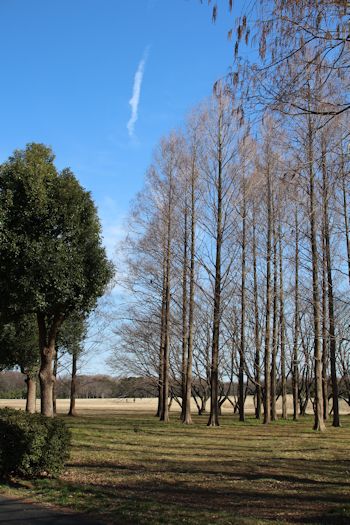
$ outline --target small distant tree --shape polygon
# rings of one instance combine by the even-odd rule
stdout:
[[[97,298],[101,296],[113,274],[112,264],[108,261],[101,239],[101,228],[94,203],[89,192],[82,188],[72,172],[68,168],[59,173],[54,164],[54,155],[51,149],[42,144],[31,143],[23,150],[17,150],[0,168],[0,207],[1,211],[0,234],[0,286],[2,309],[11,312],[36,315],[39,334],[40,364],[39,376],[41,388],[41,412],[48,417],[53,415],[53,390],[54,378],[52,365],[55,354],[56,337],[65,318],[74,311],[87,313],[95,307]]]
[[[76,398],[77,379],[78,359],[83,351],[83,343],[87,333],[87,321],[83,316],[73,315],[66,319],[58,335],[57,342],[57,348],[60,348],[63,352],[67,352],[71,357],[72,368],[71,371],[70,398],[70,406],[68,415],[73,416],[77,415],[75,404]]]

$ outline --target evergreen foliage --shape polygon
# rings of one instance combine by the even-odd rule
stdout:
[[[65,462],[68,458],[71,439],[70,431],[62,420],[58,418],[51,419],[39,414],[29,414],[19,410],[7,409],[0,409],[0,471],[2,475],[14,474],[19,476],[32,478],[44,476],[56,476],[62,471]]]

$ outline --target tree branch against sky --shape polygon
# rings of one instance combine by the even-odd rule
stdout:
[[[215,23],[225,7],[232,13],[233,24],[228,34],[234,45],[234,59],[232,63],[232,71],[228,77],[234,88],[240,85],[245,102],[249,104],[268,106],[291,114],[298,115],[310,113],[324,117],[324,123],[350,109],[349,87],[350,47],[349,3],[345,0],[304,0],[297,2],[290,0],[256,0],[246,4],[229,0],[217,2],[208,1],[212,6],[212,18]],[[308,75],[313,76],[322,73],[325,88],[322,93],[312,97],[309,105],[303,104],[303,92]],[[338,92],[326,88],[336,80],[339,81]],[[244,46],[251,48],[252,53],[243,58]]]

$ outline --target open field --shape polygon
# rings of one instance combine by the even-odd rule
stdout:
[[[100,517],[101,523],[130,524],[228,524],[302,523],[336,525],[350,523],[350,415],[342,418],[343,427],[337,430],[329,426],[323,436],[312,431],[312,418],[308,416],[298,422],[279,421],[266,427],[251,418],[240,424],[235,416],[223,415],[220,428],[206,428],[207,416],[195,417],[193,426],[185,427],[178,420],[178,414],[173,413],[170,425],[161,424],[149,411],[115,409],[98,412],[98,403],[90,403],[89,408],[81,408],[81,416],[77,418],[64,417],[74,433],[71,457],[66,471],[59,480],[18,481],[0,485],[2,492],[81,511]],[[124,407],[137,405],[130,400]]]
[[[83,414],[92,412],[108,410],[110,412],[131,412],[135,411],[156,412],[157,404],[157,398],[136,398],[135,401],[131,398],[108,398],[104,399],[77,399],[76,404],[77,410]],[[7,406],[13,408],[25,409],[25,400],[8,400],[0,399],[0,408]],[[57,412],[63,414],[67,414],[69,407],[69,399],[57,399]],[[247,414],[254,414],[254,402],[252,396],[247,396],[245,408]],[[342,399],[340,402],[340,414],[350,414],[350,407]],[[233,414],[232,404],[227,401],[223,405],[222,410],[223,414]],[[287,395],[287,402],[289,413],[292,413],[292,395]],[[171,412],[178,413],[180,410],[179,405],[174,401],[171,407]],[[277,402],[277,408],[281,413],[281,398]],[[192,411],[196,414],[196,406],[192,399]],[[313,409],[310,402],[307,412],[311,414]],[[40,410],[40,400],[37,400],[37,410]],[[209,408],[209,401],[207,407]]]

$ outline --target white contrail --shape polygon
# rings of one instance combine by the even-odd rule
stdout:
[[[149,51],[149,47],[147,47],[143,55],[143,57],[138,66],[134,79],[132,98],[130,99],[129,103],[131,107],[131,116],[129,121],[127,125],[128,132],[130,137],[133,137],[134,133],[134,129],[136,122],[138,118],[138,109],[140,98],[142,82],[146,63],[148,56]]]

